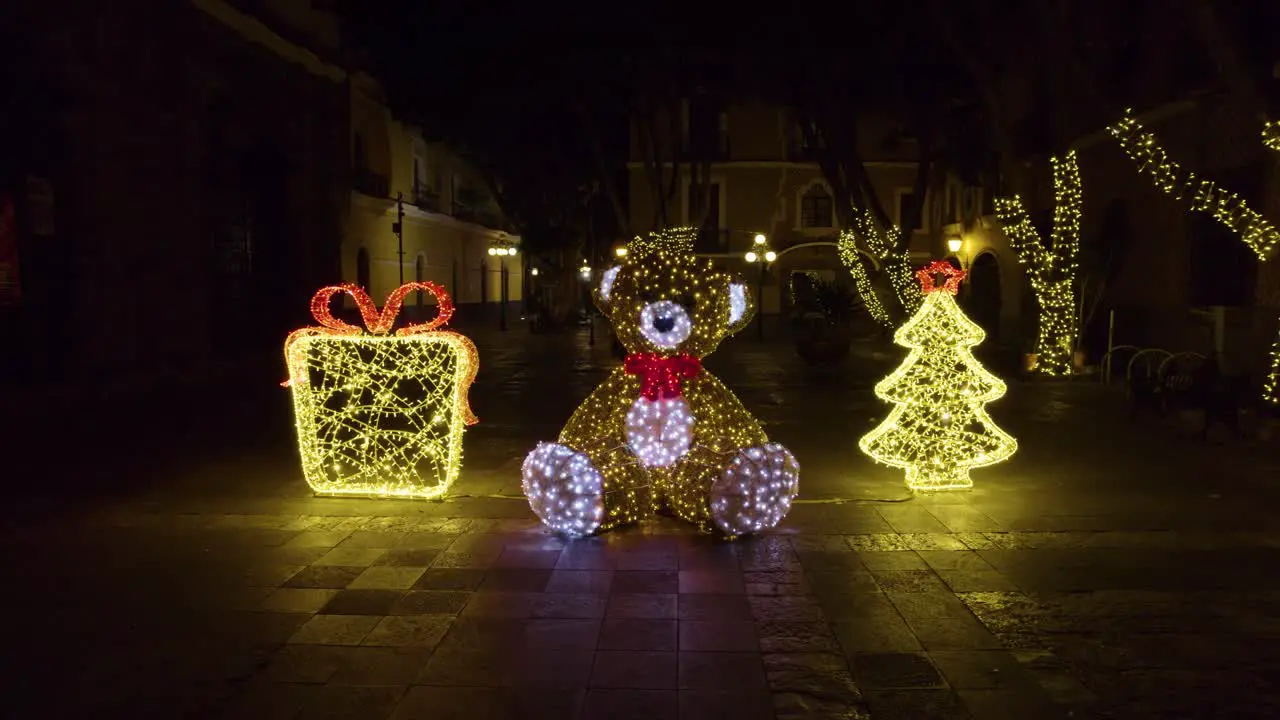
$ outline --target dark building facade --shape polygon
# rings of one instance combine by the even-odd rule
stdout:
[[[8,31],[19,39],[3,123],[3,191],[15,204],[16,283],[1,284],[0,331],[4,338],[4,383],[34,390],[52,384],[78,393],[169,383],[278,348],[286,331],[307,321],[306,299],[316,286],[339,279],[339,250],[349,184],[349,105],[345,74],[316,55],[288,57],[272,46],[272,26],[220,1],[96,4],[93,13],[68,0],[22,3],[18,23]]]

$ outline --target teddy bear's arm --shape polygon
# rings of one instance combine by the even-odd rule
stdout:
[[[767,436],[756,419],[742,404],[736,396],[713,375],[704,371],[695,379],[686,383],[685,394],[688,398],[691,410],[695,417],[693,446],[697,450],[710,451],[717,454],[735,452],[741,448],[767,443]]]

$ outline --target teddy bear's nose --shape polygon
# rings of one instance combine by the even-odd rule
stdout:
[[[653,319],[652,324],[655,330],[661,333],[666,333],[670,331],[674,328],[676,321],[674,317],[666,316],[658,316]]]

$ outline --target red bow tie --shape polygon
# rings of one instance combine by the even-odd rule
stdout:
[[[641,376],[641,395],[648,400],[653,401],[670,398],[678,398],[682,396],[682,379],[696,377],[701,368],[701,361],[692,355],[682,354],[670,357],[663,357],[654,353],[629,354],[624,361],[624,371],[628,374]]]

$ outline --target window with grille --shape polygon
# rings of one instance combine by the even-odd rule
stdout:
[[[833,226],[833,199],[829,191],[820,184],[811,188],[801,197],[801,228],[829,228]]]

